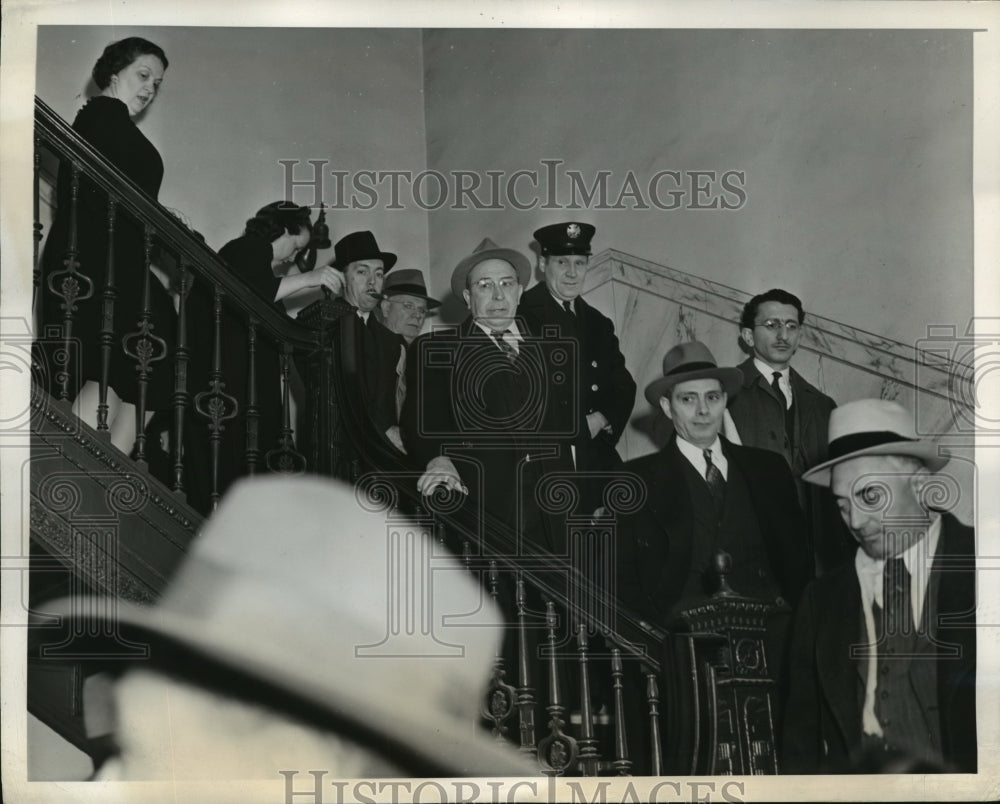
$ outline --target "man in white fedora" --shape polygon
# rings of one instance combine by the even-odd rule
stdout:
[[[843,405],[830,414],[828,459],[803,474],[804,481],[830,487],[858,547],[853,561],[813,581],[806,590],[794,623],[790,671],[791,687],[783,738],[783,771],[797,773],[889,770],[975,772],[977,765],[975,694],[975,537],[973,529],[928,505],[935,498],[933,473],[943,468],[949,458],[934,443],[918,438],[910,411],[888,400],[865,399]]]
[[[317,768],[329,779],[422,775],[441,776],[520,775],[532,772],[518,755],[475,728],[499,639],[498,612],[455,558],[440,553],[429,536],[408,523],[389,520],[364,495],[343,484],[316,478],[269,477],[244,480],[236,484],[204,527],[157,604],[150,606],[70,599],[46,607],[75,623],[74,653],[99,657],[109,644],[88,641],[87,634],[116,632],[135,645],[148,645],[148,657],[130,659],[113,687],[118,754],[98,771],[97,780],[170,780],[175,786],[213,779],[250,779],[273,782],[277,801],[289,783],[294,790],[313,790]],[[207,799],[199,791],[173,791],[176,800],[239,800],[239,795],[214,785]],[[431,631],[407,632],[398,622],[428,623]],[[409,598],[392,587],[393,579],[412,593]]]

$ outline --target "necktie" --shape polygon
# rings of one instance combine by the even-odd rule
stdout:
[[[886,561],[883,572],[883,605],[885,633],[888,637],[908,636],[913,633],[913,616],[911,598],[911,577],[901,557],[896,557]]]
[[[405,398],[406,392],[406,352],[405,347],[400,346],[400,350],[401,354],[396,366],[397,382],[395,395],[397,422],[401,416],[401,412]]]
[[[562,304],[567,313],[572,314],[570,315],[575,315],[575,311],[573,307],[573,303],[569,301],[563,301]]]
[[[721,508],[725,495],[726,482],[720,470],[712,461],[712,449],[704,449],[703,454],[706,461],[706,467],[705,478],[712,496],[717,506]]]
[[[504,337],[510,333],[509,328],[504,330],[491,332],[491,335],[498,346],[510,362],[514,362],[517,356],[517,352],[513,345]]]
[[[780,402],[782,403],[783,407],[787,408],[787,400],[783,391],[780,385],[781,372],[773,372],[771,386]]]

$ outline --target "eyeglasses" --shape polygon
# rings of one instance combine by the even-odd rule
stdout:
[[[781,321],[782,320],[772,318],[756,323],[755,326],[764,328],[773,333],[777,333],[779,330],[783,329],[789,333],[795,333],[799,331],[800,325],[797,321],[793,320]]]
[[[404,301],[388,298],[384,300],[392,303],[401,305],[407,314],[415,314],[424,317],[429,313],[428,309],[410,301]]]
[[[498,286],[504,294],[509,293],[519,284],[516,278],[510,277],[505,277],[496,282],[492,279],[484,278],[473,282],[471,286],[479,292],[485,294],[493,294]]]

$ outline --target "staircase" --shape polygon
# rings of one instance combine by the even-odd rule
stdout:
[[[278,345],[287,366],[295,359],[307,387],[304,470],[355,481],[383,506],[388,520],[402,509],[434,538],[454,544],[510,618],[510,648],[497,657],[493,679],[483,703],[483,725],[538,759],[540,773],[582,775],[776,773],[773,682],[754,659],[772,610],[757,601],[730,597],[712,598],[666,633],[620,609],[593,568],[614,561],[615,511],[600,520],[565,511],[570,554],[533,563],[480,555],[460,534],[446,499],[420,500],[408,495],[414,484],[388,484],[384,474],[411,472],[389,451],[354,435],[365,431],[364,417],[344,389],[352,382],[344,357],[354,351],[334,302],[323,300],[292,322],[245,288],[211,250],[178,221],[124,178],[42,102],[36,99],[36,216],[44,189],[38,165],[52,158],[71,165],[110,196],[119,212],[141,221],[152,244],[174,259],[182,279],[179,308],[185,310],[184,277],[195,273],[215,285],[219,302],[237,309],[252,328]],[[154,478],[143,450],[136,461],[111,446],[107,432],[83,425],[67,403],[33,384],[30,417],[29,515],[31,543],[30,607],[63,594],[97,594],[110,606],[120,599],[149,604],[158,597],[195,536],[202,517],[186,503],[180,455],[186,413],[197,390],[186,387],[189,350],[182,327],[174,370],[176,384],[167,471]],[[739,311],[749,295],[613,249],[595,256],[586,292],[589,301],[612,317],[639,387],[658,373],[665,344],[695,338],[705,341],[725,365],[735,343]],[[972,378],[955,364],[812,315],[803,336],[802,374],[841,401],[866,395],[889,396],[924,411],[928,429],[956,444],[963,434],[956,426],[955,387]],[[28,710],[98,762],[110,748],[82,714],[92,677],[109,662],[50,661],[71,649],[72,637],[51,623],[39,622],[29,637]],[[640,393],[634,420],[621,445],[626,457],[636,457],[659,446]],[[485,523],[486,540],[502,555],[517,555],[515,535],[496,521]],[[285,417],[292,420],[286,393]]]

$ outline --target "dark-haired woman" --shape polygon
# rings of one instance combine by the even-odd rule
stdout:
[[[336,294],[342,290],[342,276],[333,266],[276,278],[274,271],[291,262],[297,253],[308,246],[312,230],[309,208],[282,201],[263,206],[246,224],[244,234],[223,246],[219,253],[242,282],[284,314],[284,309],[278,302],[302,290],[324,286]],[[246,474],[247,426],[246,411],[248,394],[250,337],[245,315],[228,299],[223,301],[220,327],[221,365],[225,393],[235,398],[239,409],[236,417],[222,422],[216,490],[221,495],[237,477]],[[259,416],[257,426],[258,472],[267,471],[266,454],[277,446],[282,419],[282,403],[279,352],[260,325],[255,340],[255,391]],[[193,398],[202,391],[211,392],[215,334],[213,289],[199,277],[191,291],[187,307],[192,336],[192,380],[188,385]],[[206,514],[212,506],[211,419],[196,410],[187,449],[189,503]],[[205,396],[197,407],[209,413],[210,397]]]
[[[81,180],[76,219],[77,273],[76,294],[65,264],[70,249],[71,169],[63,164],[57,180],[57,209],[44,253],[40,320],[45,340],[50,343],[62,337],[67,296],[75,303],[70,336],[78,345],[70,354],[68,394],[82,419],[96,428],[101,370],[101,311],[109,251],[107,195],[85,180]],[[163,175],[163,163],[157,150],[131,120],[154,101],[169,62],[160,46],[134,36],[109,45],[93,67],[92,76],[101,94],[90,99],[76,116],[72,128],[155,201]],[[126,453],[131,450],[136,436],[137,361],[124,353],[123,337],[138,330],[143,306],[143,285],[149,275],[152,336],[164,339],[168,352],[174,340],[175,314],[171,297],[157,279],[146,270],[143,226],[120,211],[115,224],[113,243],[115,297],[107,398],[109,428],[112,442]],[[167,358],[150,363],[146,400],[147,417],[169,405],[174,373]],[[49,391],[58,397],[62,384],[49,353]]]

